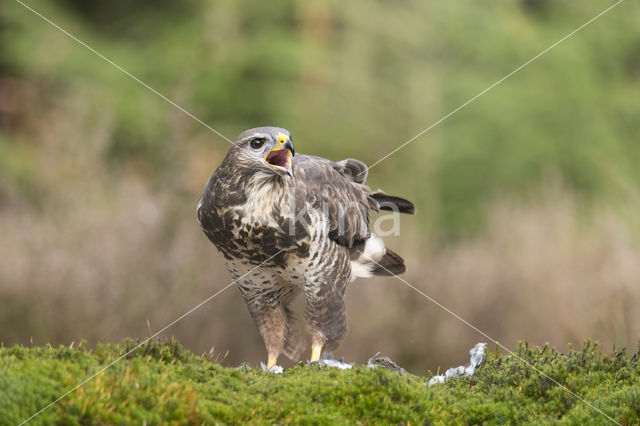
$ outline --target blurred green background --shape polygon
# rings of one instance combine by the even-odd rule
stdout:
[[[591,337],[611,346],[635,346],[640,336],[640,166],[640,3],[628,0],[369,171],[369,185],[416,201],[418,215],[402,218],[401,235],[386,241],[408,260],[407,280],[494,338],[512,346],[518,338],[561,346]],[[86,337],[91,342],[147,336],[230,282],[219,255],[201,233],[194,212],[199,193],[228,148],[228,143],[12,0],[4,0],[0,11],[0,339],[5,343],[66,343]],[[90,2],[77,0],[35,1],[26,3],[231,139],[250,126],[275,125],[291,130],[298,151],[335,159],[354,157],[371,164],[608,7],[613,1],[402,1],[300,2],[165,0]],[[395,279],[356,281],[348,293],[350,333],[338,355],[360,362],[379,350],[416,372],[465,362],[468,348],[486,339]],[[255,363],[264,358],[262,342],[237,293],[231,289],[166,331],[196,352],[214,350],[227,355],[226,364]]]

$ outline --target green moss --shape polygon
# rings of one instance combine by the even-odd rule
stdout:
[[[623,424],[631,424],[640,422],[640,372],[637,353],[630,358],[621,350],[607,357],[599,353],[595,344],[587,343],[581,350],[570,350],[566,356],[551,348],[532,348],[523,343],[516,350],[517,357],[493,352],[473,377],[450,380],[444,385],[424,386],[429,377],[403,376],[383,370],[359,366],[350,371],[306,366],[301,363],[278,376],[253,368],[236,369],[223,367],[186,351],[175,340],[165,343],[152,342],[144,345],[85,384],[34,419],[31,424],[162,424],[242,423],[246,422],[277,423],[296,421],[307,423],[340,424],[357,422],[422,424],[426,422],[470,424],[483,423],[570,423],[602,424],[606,418],[553,382],[551,377]],[[16,346],[0,349],[0,424],[15,424],[25,419],[134,347],[134,341],[127,341],[120,345],[99,345],[96,349],[59,347],[29,348]],[[539,372],[524,364],[518,357],[533,365]]]

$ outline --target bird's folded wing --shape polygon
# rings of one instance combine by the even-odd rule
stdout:
[[[369,223],[370,212],[378,210],[378,204],[370,195],[370,189],[362,184],[366,175],[366,166],[357,160],[347,160],[337,163],[318,157],[301,155],[297,155],[295,164],[298,171],[296,178],[296,199],[303,198],[308,206],[323,213],[329,222],[329,237],[336,242],[349,248],[370,236]]]

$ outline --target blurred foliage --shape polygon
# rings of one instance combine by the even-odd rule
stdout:
[[[131,341],[121,345],[99,345],[94,353],[83,347],[0,347],[0,424],[16,424],[33,414],[66,391],[109,364],[113,365],[33,419],[32,424],[200,424],[272,423],[369,424],[485,424],[604,424],[607,419],[557,384],[567,387],[621,424],[637,424],[640,420],[640,395],[638,353],[631,356],[620,350],[607,357],[598,353],[597,345],[587,342],[581,349],[571,350],[564,356],[551,347],[533,348],[523,342],[515,349],[515,356],[491,352],[473,376],[447,380],[445,384],[424,386],[429,377],[396,374],[380,368],[357,366],[351,370],[340,370],[300,364],[277,375],[246,366],[236,369],[224,368],[207,358],[194,356],[176,343],[147,342],[123,360],[117,361],[126,351],[133,349]]]
[[[369,185],[417,202],[418,215],[401,218],[402,237],[385,241],[408,262],[407,281],[509,346],[519,339],[559,345],[594,337],[608,347],[634,345],[640,325],[640,263],[640,191],[640,145],[640,3],[627,0],[370,170]],[[230,282],[220,257],[202,234],[193,211],[201,189],[228,149],[227,142],[16,2],[7,0],[0,7],[0,312],[0,342],[11,343],[61,343],[86,337],[91,343],[143,336],[171,321]],[[265,124],[290,128],[298,151],[338,159],[355,156],[371,165],[614,3],[613,0],[502,0],[305,2],[124,0],[93,2],[77,0],[28,0],[28,5],[231,139],[245,129]],[[448,365],[479,337],[473,331],[393,279],[374,279],[353,285],[347,294],[350,332],[340,355],[362,360],[381,349],[409,369]],[[264,359],[264,346],[239,296],[230,291],[170,329],[190,350],[205,351],[213,344],[228,352],[227,364]]]
[[[166,0],[94,2],[62,0],[28,2],[38,11],[232,139],[245,128],[268,124],[290,128],[300,151],[334,158],[357,157],[371,164],[610,5],[611,1],[578,2],[537,0],[482,2],[463,0],[448,2],[315,2],[205,1],[170,2]],[[559,176],[586,204],[628,196],[627,191],[640,183],[638,135],[640,131],[640,25],[640,7],[637,2],[625,2],[420,138],[372,169],[369,183],[418,201],[422,229],[444,237],[461,236],[482,226],[486,205],[505,193],[526,198],[550,175]],[[179,137],[171,127],[172,107],[19,5],[8,0],[2,7],[1,73],[33,91],[35,104],[21,107],[7,102],[0,111],[3,194],[9,185],[36,185],[42,178],[25,153],[40,142],[19,133],[27,108],[45,111],[75,96],[81,96],[95,115],[85,120],[109,119],[108,140],[99,158],[109,170],[131,162],[151,181],[161,182],[184,165],[185,145],[224,153],[227,143],[193,121]],[[78,117],[62,116],[72,124]]]

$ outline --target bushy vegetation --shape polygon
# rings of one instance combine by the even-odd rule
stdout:
[[[207,358],[193,355],[173,342],[146,344],[32,420],[32,424],[193,424],[284,423],[293,421],[326,424],[364,423],[445,424],[524,424],[606,424],[608,419],[513,356],[491,352],[474,376],[450,380],[442,385],[424,386],[429,376],[400,375],[383,369],[358,366],[351,370],[339,370],[299,364],[280,375],[262,372],[258,367],[224,368]],[[99,345],[93,352],[85,348],[51,347],[10,347],[0,349],[0,423],[9,425],[20,422],[131,348],[133,343],[129,341],[121,345]],[[607,356],[600,354],[596,344],[586,343],[580,350],[571,350],[565,355],[549,347],[533,348],[523,343],[518,346],[515,353],[622,424],[637,424],[640,420],[640,370],[637,353],[630,357],[622,350]]]
[[[607,348],[634,345],[640,333],[640,238],[639,156],[640,34],[638,2],[628,0],[371,170],[369,185],[416,201],[418,215],[402,218],[401,237],[386,242],[408,262],[406,280],[489,334],[511,345],[520,339],[559,346],[593,337]],[[6,345],[21,343],[118,342],[127,336],[146,337],[230,282],[218,255],[200,231],[193,211],[201,190],[229,144],[14,1],[0,5],[0,340]],[[26,3],[230,138],[255,125],[273,124],[291,129],[298,151],[338,159],[353,157],[372,163],[612,4],[614,0],[532,0],[396,2],[363,0],[318,2],[242,0],[140,0],[136,1],[30,0]],[[350,333],[339,354],[359,360],[381,349],[408,369],[446,366],[479,338],[475,332],[394,279],[355,282],[347,293]],[[240,298],[231,289],[170,329],[186,346],[198,353],[213,347],[229,354],[227,363],[257,362],[264,357],[264,346]]]
[[[269,123],[292,129],[300,151],[333,157],[357,157],[372,163],[604,9],[611,2],[503,1],[486,4],[468,1],[391,4],[384,2],[328,2],[318,6],[290,0],[276,5],[255,0],[243,1],[134,2],[89,3],[71,0],[33,1],[29,4],[232,139],[245,128]],[[411,196],[419,205],[422,226],[446,236],[460,235],[482,227],[485,205],[503,193],[524,195],[543,184],[548,174],[557,174],[586,201],[625,195],[625,184],[638,184],[640,152],[635,141],[640,131],[637,109],[640,87],[638,6],[627,1],[418,141],[376,167],[372,182]],[[111,166],[132,162],[153,168],[153,180],[184,165],[175,158],[185,146],[199,146],[195,141],[206,137],[209,150],[226,151],[226,142],[191,120],[13,1],[2,7],[2,74],[29,81],[43,110],[78,96],[89,110],[84,118],[96,126],[108,119],[108,136],[99,158]],[[25,140],[4,127],[1,140],[3,172],[18,181],[33,158],[24,158],[24,146],[38,146],[38,141]],[[176,120],[187,121],[176,135]],[[64,120],[80,120],[69,111]],[[27,181],[36,185],[40,176]]]

